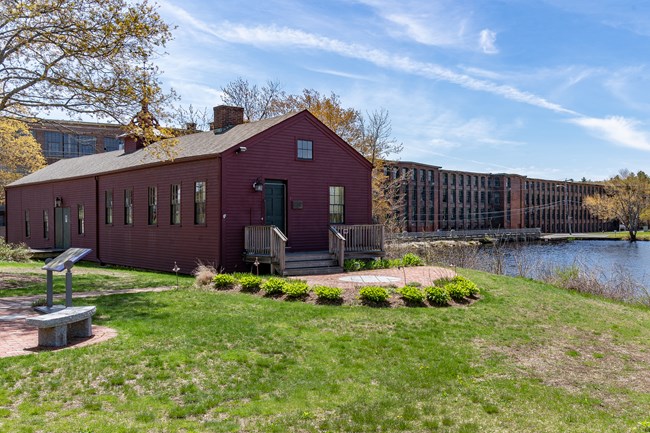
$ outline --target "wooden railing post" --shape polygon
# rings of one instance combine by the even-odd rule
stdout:
[[[276,266],[279,273],[283,275],[285,268],[285,251],[287,239],[285,235],[275,226],[263,226],[249,226],[245,227],[245,249],[248,255],[268,255],[270,258],[272,269]]]
[[[345,254],[345,250],[346,238],[339,232],[335,226],[330,226],[329,235],[329,252],[334,255],[337,260],[339,266],[342,267],[344,266]]]

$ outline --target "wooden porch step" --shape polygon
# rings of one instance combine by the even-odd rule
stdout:
[[[326,275],[340,273],[344,272],[342,267],[336,266],[331,267],[310,267],[289,269],[285,269],[284,276],[295,276],[318,275]]]
[[[342,268],[338,266],[338,263],[330,253],[326,251],[310,251],[306,252],[296,252],[288,253],[285,258],[285,267],[284,276],[290,276],[330,274],[343,272]]]

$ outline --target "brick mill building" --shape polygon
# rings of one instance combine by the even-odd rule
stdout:
[[[307,111],[243,124],[243,108],[220,106],[215,108],[214,130],[177,137],[175,160],[162,161],[135,140],[127,140],[124,149],[60,160],[7,186],[7,240],[13,243],[22,242],[37,249],[61,249],[73,246],[93,249],[89,259],[103,263],[170,271],[176,262],[183,272],[189,273],[199,261],[229,270],[250,270],[252,262],[270,263],[277,272],[284,272],[290,252],[326,251],[339,264],[344,252],[340,242],[347,236],[348,251],[381,250],[383,243],[381,226],[371,226],[371,165],[366,159]],[[294,267],[309,267],[308,256],[295,259]]]
[[[590,214],[583,204],[584,197],[604,192],[602,185],[596,183],[535,179],[515,174],[498,174],[445,170],[438,166],[409,162],[389,162],[384,171],[391,179],[402,178],[403,182],[400,192],[400,203],[397,210],[398,216],[404,223],[405,230],[409,232],[428,232],[440,230],[478,230],[538,228],[545,233],[590,232],[612,229],[611,222],[601,220]]]

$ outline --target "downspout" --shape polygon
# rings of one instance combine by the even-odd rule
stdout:
[[[99,263],[101,266],[102,262],[100,255],[100,232],[99,234],[100,226],[100,222],[99,199],[99,176],[95,176],[95,227],[95,236],[96,256]]]

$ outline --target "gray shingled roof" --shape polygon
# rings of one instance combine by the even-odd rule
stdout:
[[[42,169],[13,182],[7,186],[14,186],[80,177],[92,176],[146,165],[162,163],[160,159],[155,156],[155,144],[152,144],[153,149],[145,148],[126,155],[122,150],[60,160]],[[216,134],[212,131],[198,133],[179,137],[175,149],[175,160],[210,155],[216,155],[239,144],[256,135],[267,130],[289,118],[294,116],[298,113],[291,113],[280,116],[249,123],[238,125],[221,134]]]

